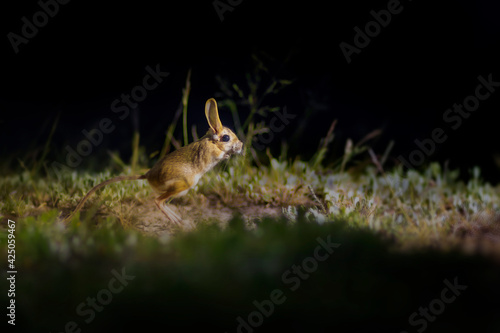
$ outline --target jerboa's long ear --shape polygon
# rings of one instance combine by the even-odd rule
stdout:
[[[208,123],[209,123],[210,127],[214,130],[215,134],[219,134],[222,131],[223,127],[219,118],[217,104],[214,98],[209,98],[211,99],[208,99],[205,105],[205,111]]]

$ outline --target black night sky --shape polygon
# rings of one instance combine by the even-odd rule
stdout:
[[[411,153],[418,149],[432,151],[424,161],[448,161],[450,169],[460,168],[464,177],[475,164],[482,168],[484,178],[494,183],[500,182],[500,149],[497,118],[500,111],[500,33],[499,6],[491,1],[384,1],[338,1],[331,3],[316,1],[231,1],[119,2],[32,0],[5,3],[1,15],[2,47],[0,107],[0,153],[13,169],[19,168],[17,158],[25,160],[41,151],[59,113],[60,117],[52,142],[49,160],[61,159],[66,145],[75,146],[83,137],[82,131],[97,128],[104,117],[110,119],[117,128],[106,136],[93,154],[107,158],[106,150],[118,150],[126,158],[130,153],[130,145],[134,124],[139,124],[141,143],[149,153],[161,148],[166,130],[179,104],[187,72],[191,69],[191,93],[189,103],[189,124],[197,124],[199,134],[206,129],[203,110],[205,100],[220,93],[217,76],[242,84],[246,73],[253,69],[252,53],[264,58],[272,76],[295,82],[270,101],[269,105],[284,107],[297,118],[270,144],[277,156],[281,141],[288,140],[291,154],[310,159],[334,119],[338,119],[335,141],[330,154],[340,156],[348,137],[357,142],[376,128],[384,132],[370,144],[377,154],[382,154],[392,139],[395,143],[390,165],[399,164],[398,156],[417,161],[420,153]],[[167,74],[138,106],[139,115],[120,118],[120,113],[112,111],[112,102],[142,83],[146,74],[155,69]],[[221,109],[221,119],[230,127],[232,119],[228,110]],[[43,7],[48,14],[39,14]]]

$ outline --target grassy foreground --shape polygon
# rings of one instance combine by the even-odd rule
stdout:
[[[474,169],[472,178],[467,184],[457,179],[459,173],[440,169],[439,164],[433,164],[421,173],[412,170],[405,172],[400,168],[380,175],[375,168],[368,167],[365,172],[356,175],[346,172],[337,172],[317,166],[313,168],[310,163],[299,161],[282,161],[272,158],[268,166],[252,167],[242,156],[216,168],[203,177],[197,186],[184,197],[172,200],[171,205],[187,220],[192,219],[195,225],[225,224],[233,215],[241,214],[248,228],[253,228],[259,220],[266,216],[283,216],[294,222],[300,209],[304,210],[306,220],[320,224],[342,218],[350,227],[370,229],[389,238],[394,238],[401,247],[429,246],[445,249],[459,245],[466,250],[500,254],[500,186],[495,187],[481,181],[479,168]],[[31,178],[27,171],[19,175],[0,178],[0,212],[4,218],[10,217],[30,225],[51,224],[70,213],[79,201],[91,187],[116,175],[110,172],[96,173],[63,172],[59,179],[48,177]],[[100,191],[87,202],[81,215],[77,216],[73,222],[99,225],[105,222],[120,224],[123,228],[140,230],[161,236],[168,237],[180,230],[166,221],[153,204],[154,195],[147,182],[142,180],[111,184]],[[124,168],[124,174],[131,173],[130,168]]]

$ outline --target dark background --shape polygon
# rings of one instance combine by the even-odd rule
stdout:
[[[189,124],[197,124],[199,134],[207,128],[202,110],[206,99],[220,92],[215,75],[243,84],[246,73],[253,69],[251,54],[267,55],[271,75],[296,81],[268,104],[285,107],[298,117],[269,145],[277,155],[282,140],[292,140],[295,131],[303,125],[305,130],[291,142],[291,152],[308,159],[317,149],[320,138],[324,137],[333,119],[338,119],[334,149],[328,158],[341,155],[347,137],[357,141],[378,127],[384,132],[372,145],[376,153],[382,154],[391,139],[395,141],[392,164],[400,153],[405,157],[416,148],[413,140],[430,138],[433,128],[440,127],[446,131],[449,140],[436,146],[436,152],[426,160],[448,161],[450,168],[460,168],[464,178],[475,164],[481,166],[485,178],[494,183],[500,180],[499,168],[494,156],[500,156],[497,119],[500,102],[499,92],[494,93],[455,131],[441,119],[445,111],[474,92],[479,74],[486,77],[491,73],[494,81],[500,81],[499,52],[500,33],[499,6],[489,1],[401,1],[402,13],[392,16],[391,22],[348,64],[339,47],[340,42],[353,43],[355,25],[362,29],[372,18],[369,11],[386,9],[389,1],[338,1],[334,2],[244,1],[231,12],[225,12],[222,23],[210,0],[194,2],[117,2],[73,1],[59,7],[59,12],[15,54],[6,35],[10,32],[20,34],[23,15],[30,20],[40,7],[36,1],[6,2],[1,14],[2,49],[0,107],[0,153],[14,168],[19,165],[15,157],[23,159],[40,153],[59,112],[60,116],[48,160],[64,160],[64,145],[76,146],[83,138],[81,131],[96,128],[101,119],[107,117],[116,122],[117,130],[106,136],[92,156],[108,158],[106,150],[119,150],[124,158],[129,156],[133,127],[132,116],[121,122],[110,108],[112,101],[142,82],[146,66],[160,65],[161,70],[171,73],[158,88],[151,92],[139,108],[139,123],[141,142],[149,153],[161,148],[166,130],[180,101],[187,71],[192,68],[192,89],[189,102]],[[221,109],[222,122],[232,125],[229,111]]]

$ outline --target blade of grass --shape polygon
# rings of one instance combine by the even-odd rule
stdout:
[[[324,159],[328,150],[328,145],[333,141],[335,136],[334,134],[334,130],[337,123],[337,119],[333,120],[328,131],[326,135],[323,139],[320,140],[320,146],[316,154],[313,156],[312,161],[312,167],[313,169],[317,167]]]
[[[139,113],[137,109],[133,109],[132,112],[132,116],[131,118],[134,130],[132,140],[132,151],[131,162],[130,160],[132,172],[135,172],[137,166],[137,162],[139,157],[139,143],[140,139],[139,126]]]
[[[382,134],[382,130],[378,129],[376,129],[366,135],[355,145],[355,147],[359,147],[366,142]]]
[[[384,165],[386,161],[389,156],[390,152],[391,152],[394,145],[394,140],[391,140],[388,145],[381,159],[380,163],[382,166]]]
[[[188,100],[190,92],[191,86],[190,79],[191,73],[191,69],[189,69],[187,74],[186,83],[185,87],[182,92],[183,117],[183,130],[184,146],[188,145],[189,141],[188,137],[187,120],[187,114]]]
[[[118,164],[123,170],[126,169],[127,166],[125,162],[120,158],[118,152],[108,151],[108,153],[114,162]]]
[[[170,150],[170,147],[172,143],[173,133],[176,127],[178,121],[183,111],[183,107],[182,103],[180,103],[172,121],[167,130],[164,143],[159,156],[160,159],[166,155]]]
[[[193,136],[193,141],[198,141],[199,137],[198,138],[197,128],[195,124],[193,124],[191,128],[192,138]]]
[[[136,170],[139,156],[139,148],[140,136],[139,131],[134,131],[133,135],[132,144],[132,148],[131,165],[132,172],[133,174]]]
[[[32,177],[39,172],[40,168],[43,164],[47,155],[50,150],[50,144],[52,140],[53,135],[57,127],[60,116],[60,111],[59,111],[53,123],[48,137],[43,150],[41,158],[37,161],[36,160],[31,171],[31,177]]]
[[[352,155],[353,147],[353,143],[351,139],[347,139],[341,166],[340,171],[342,174],[345,170],[345,167],[348,161],[349,161],[353,154]]]

